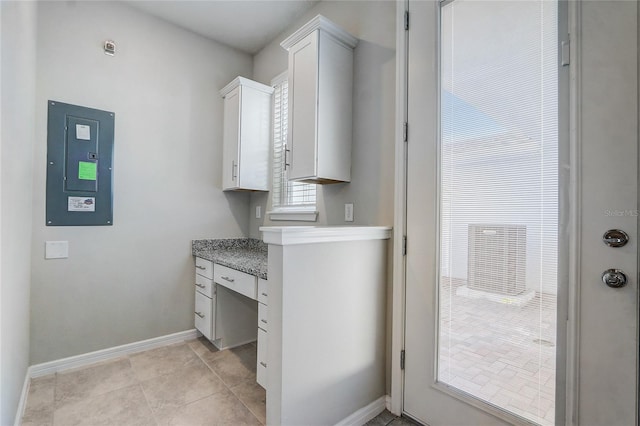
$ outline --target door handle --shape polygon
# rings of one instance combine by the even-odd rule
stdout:
[[[626,285],[627,281],[627,277],[623,271],[616,269],[609,269],[604,271],[602,275],[602,281],[608,286],[612,288],[620,288]]]

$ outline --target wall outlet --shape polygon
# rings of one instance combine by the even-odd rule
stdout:
[[[261,206],[256,206],[255,214],[255,218],[260,219],[261,217]]]
[[[349,203],[345,204],[345,221],[348,222],[353,222],[354,220],[354,207],[353,203]]]
[[[68,241],[45,241],[45,259],[49,259],[68,258]]]

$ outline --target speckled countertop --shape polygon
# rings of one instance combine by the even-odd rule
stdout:
[[[198,257],[209,260],[215,263],[235,269],[256,276],[260,278],[267,279],[267,245],[262,240],[242,238],[244,239],[216,239],[192,240],[192,255]]]

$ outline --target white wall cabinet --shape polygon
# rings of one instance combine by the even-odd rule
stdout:
[[[269,164],[272,99],[273,88],[242,77],[237,77],[220,91],[224,101],[223,148],[223,157],[222,178],[223,190],[241,190],[268,191],[269,173]]]
[[[289,128],[287,144],[286,161],[290,180],[320,184],[349,182],[351,178],[352,102],[353,80],[353,50],[359,40],[323,16],[319,15],[312,20],[281,43],[282,47],[289,51],[288,75],[289,81]]]

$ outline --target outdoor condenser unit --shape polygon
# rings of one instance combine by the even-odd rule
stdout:
[[[512,225],[470,224],[468,228],[468,288],[499,294],[510,295],[516,295],[526,291],[526,225]]]

